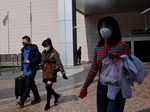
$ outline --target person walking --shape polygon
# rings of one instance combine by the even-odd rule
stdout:
[[[82,52],[81,51],[82,48],[81,45],[77,51],[77,64],[79,64],[80,66],[81,62],[81,56]]]
[[[30,91],[31,89],[32,91],[34,96],[34,100],[30,102],[32,103],[30,104],[35,104],[40,102],[41,101],[38,91],[37,87],[34,80],[35,78],[38,66],[41,61],[41,54],[38,49],[37,45],[31,43],[31,40],[29,36],[25,36],[22,38],[23,48],[21,50],[21,59],[22,65],[21,69],[22,73],[25,78],[25,89],[23,95],[21,97],[20,101],[17,103],[21,106],[19,107],[23,107],[24,105],[24,103],[29,95]]]
[[[100,71],[100,76],[101,74],[101,69],[102,61],[104,60],[108,53],[109,53],[109,58],[111,59],[115,59],[120,60],[120,56],[124,54],[128,54],[130,53],[130,49],[128,45],[125,42],[121,41],[121,35],[118,23],[113,17],[107,16],[109,17],[105,17],[100,20],[99,19],[98,26],[97,24],[100,39],[97,39],[101,41],[99,41],[95,48],[94,54],[94,58],[88,75],[87,78],[82,87],[78,97],[82,99],[87,96],[87,90],[90,85],[93,81],[98,71]],[[99,78],[97,90],[97,112],[123,112],[124,110],[124,109],[126,98],[123,98],[123,96],[121,90],[117,93],[116,98],[113,100],[108,98],[108,85],[103,84],[100,80],[100,78]]]
[[[54,105],[57,105],[58,101],[60,97],[60,95],[54,91],[53,86],[54,82],[55,84],[57,80],[57,72],[61,71],[63,78],[67,80],[68,79],[65,72],[64,68],[61,62],[61,60],[57,51],[55,50],[57,49],[54,49],[50,38],[49,38],[45,40],[44,40],[42,44],[42,45],[44,48],[43,52],[42,53],[42,64],[41,64],[43,76],[43,82],[45,83],[47,94],[47,102],[45,106],[44,110],[48,110],[50,109],[50,105],[51,95],[54,95],[55,101],[54,100]]]

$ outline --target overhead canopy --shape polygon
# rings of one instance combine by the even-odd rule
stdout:
[[[146,9],[150,7],[150,0],[76,0],[76,6],[77,10],[81,12],[86,15],[102,14],[105,13],[119,13],[123,12],[136,11],[144,11],[142,10]]]

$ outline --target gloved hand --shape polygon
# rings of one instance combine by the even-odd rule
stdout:
[[[64,72],[63,75],[63,79],[68,80],[68,78]]]
[[[60,71],[60,69],[58,68],[54,70],[53,69],[53,74],[56,75],[58,74],[56,73]]]
[[[77,96],[82,99],[87,96],[87,90],[88,89],[82,88],[79,95]]]

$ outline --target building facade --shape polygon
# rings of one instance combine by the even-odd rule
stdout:
[[[119,22],[121,30],[122,36],[127,40],[134,36],[130,33],[134,29],[145,29],[145,16],[140,14],[136,12],[127,12],[119,13],[103,14],[85,15],[77,11],[73,14],[73,1],[71,0],[15,0],[6,0],[0,2],[0,37],[1,35],[0,42],[0,55],[7,54],[20,54],[20,50],[22,46],[21,39],[24,35],[29,35],[31,38],[33,43],[37,44],[41,52],[43,49],[41,45],[43,40],[49,37],[51,38],[55,48],[59,51],[64,64],[67,65],[74,65],[74,60],[76,53],[75,54],[76,49],[80,46],[82,47],[82,61],[91,61],[93,56],[93,51],[96,44],[96,38],[98,37],[97,26],[97,21],[101,18],[105,16],[112,16],[116,18]],[[74,15],[76,17],[74,20]],[[146,38],[148,37],[150,36],[146,36]],[[73,34],[76,33],[76,35]]]

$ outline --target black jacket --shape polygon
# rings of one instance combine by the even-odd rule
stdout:
[[[30,63],[30,67],[33,68],[33,69],[38,67],[38,66],[41,62],[41,53],[40,53],[38,48],[37,45],[33,44],[32,44],[26,48],[23,47],[21,50],[21,71],[23,71],[24,67],[23,69],[24,58],[24,54],[23,56],[24,50],[25,49],[29,49],[30,50],[29,59]]]

